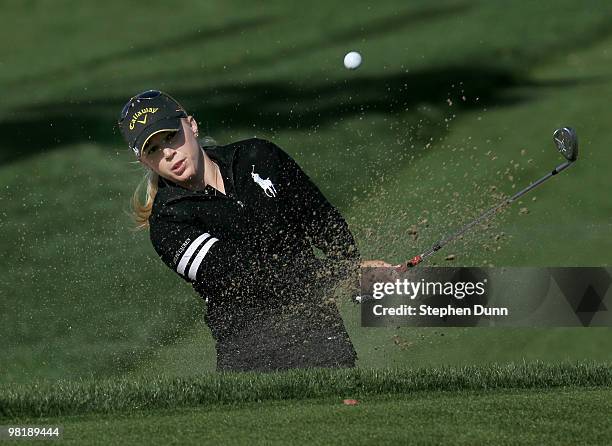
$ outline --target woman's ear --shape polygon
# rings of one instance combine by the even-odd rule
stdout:
[[[188,116],[187,119],[191,129],[195,137],[197,138],[198,134],[198,127],[197,122],[194,118],[193,116]]]

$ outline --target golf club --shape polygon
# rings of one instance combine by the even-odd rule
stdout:
[[[407,270],[407,268],[414,267],[449,243],[462,235],[474,226],[493,215],[495,212],[510,204],[548,179],[564,170],[576,161],[578,154],[578,142],[577,135],[574,129],[569,127],[563,127],[554,131],[553,136],[553,141],[558,151],[565,157],[566,161],[541,178],[482,214],[477,218],[463,227],[453,234],[437,242],[430,248],[422,253],[403,263],[396,268],[399,273]]]

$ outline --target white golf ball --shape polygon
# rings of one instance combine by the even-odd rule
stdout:
[[[347,53],[344,58],[344,64],[347,69],[351,69],[352,70],[356,69],[361,65],[362,61],[362,57],[359,52],[354,51],[350,51],[352,52]]]

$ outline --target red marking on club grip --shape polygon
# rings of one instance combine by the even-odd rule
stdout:
[[[412,259],[408,261],[408,265],[411,266],[415,266],[421,262],[422,261],[422,257],[419,255],[416,256],[412,258]]]
[[[396,271],[400,273],[407,271],[408,268],[413,267],[420,263],[422,261],[422,257],[419,255],[417,255],[410,260],[395,267]]]

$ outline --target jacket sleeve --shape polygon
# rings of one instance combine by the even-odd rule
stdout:
[[[257,274],[258,268],[258,253],[254,248],[227,231],[223,230],[219,225],[206,225],[193,216],[197,211],[197,205],[189,202],[182,202],[159,212],[156,219],[150,227],[150,235],[153,246],[163,262],[185,280],[191,283],[197,282],[210,285],[224,283],[236,277],[245,277],[245,268],[251,269],[251,274]]]
[[[359,262],[360,256],[355,241],[345,220],[340,213],[325,197],[308,176],[292,158],[280,148],[276,147],[281,167],[281,182],[286,188],[286,198],[290,206],[294,207],[294,212],[298,217],[298,222],[313,245],[322,250],[330,260],[348,260],[352,262]]]

